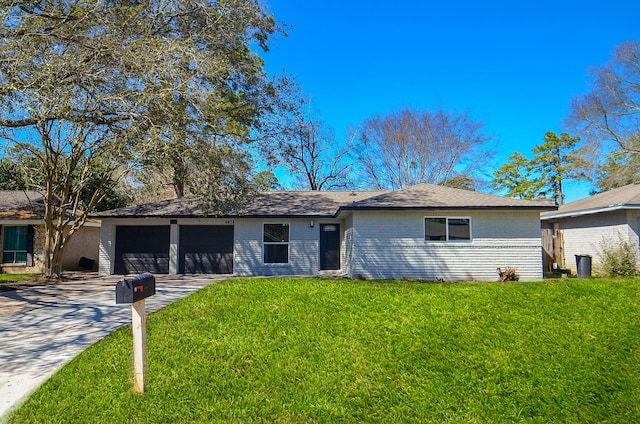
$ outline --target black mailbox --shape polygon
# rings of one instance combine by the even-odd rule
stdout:
[[[150,273],[144,273],[134,278],[128,279],[124,279],[118,282],[116,286],[116,304],[135,303],[148,297],[155,294],[155,277]]]

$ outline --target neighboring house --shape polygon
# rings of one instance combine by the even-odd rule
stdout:
[[[102,212],[92,215],[102,220],[99,267],[100,275],[150,273],[218,273],[242,276],[315,275],[324,272],[367,278],[403,278],[452,281],[465,280],[497,280],[497,267],[515,267],[523,280],[542,279],[542,257],[539,212],[556,209],[549,202],[520,200],[427,184],[422,184],[405,189],[389,192],[344,192],[326,191],[304,192],[264,192],[252,199],[242,213],[219,217],[206,217],[199,208],[197,200],[184,198]]]
[[[572,273],[576,273],[576,256],[588,255],[592,257],[593,266],[596,272],[600,262],[601,246],[604,240],[615,243],[621,239],[634,246],[638,246],[640,226],[640,184],[631,184],[620,188],[597,194],[593,196],[560,206],[557,211],[546,212],[541,214],[543,238],[545,242],[545,256],[548,262],[556,263],[558,267],[569,269]]]
[[[31,191],[0,191],[0,253],[3,257],[0,266],[1,273],[37,273],[43,271],[44,257],[44,224],[41,215],[44,210],[43,197],[39,193]],[[77,269],[81,256],[98,261],[99,232],[99,222],[89,222],[71,237],[70,241],[66,248],[62,270]]]

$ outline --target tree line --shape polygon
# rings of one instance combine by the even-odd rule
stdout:
[[[176,197],[197,196],[207,214],[216,215],[235,210],[257,191],[283,188],[272,170],[282,166],[292,175],[288,187],[315,190],[350,189],[397,189],[424,182],[474,190],[491,188],[515,197],[532,198],[546,191],[561,205],[564,179],[593,178],[601,191],[638,179],[634,171],[640,146],[638,122],[639,42],[629,42],[617,47],[610,63],[594,71],[591,92],[574,100],[568,124],[575,135],[547,133],[530,160],[517,151],[492,176],[497,148],[483,123],[467,114],[436,107],[425,110],[407,108],[372,116],[351,129],[344,139],[338,138],[291,76],[266,74],[262,57],[275,37],[286,37],[285,27],[256,0],[50,0],[42,1],[0,0],[0,137],[7,145],[0,163],[0,189],[38,190],[44,197],[46,273],[58,276],[66,244],[93,211]],[[592,165],[603,150],[608,152],[596,169]]]

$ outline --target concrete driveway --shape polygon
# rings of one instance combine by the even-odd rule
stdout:
[[[0,293],[0,422],[4,421],[2,417],[54,373],[78,354],[116,329],[131,323],[131,309],[129,305],[115,305],[115,286],[120,276],[100,277],[56,284]],[[151,313],[214,282],[229,277],[217,275],[180,275],[176,276],[158,275],[156,279],[156,295],[146,299],[146,312]]]

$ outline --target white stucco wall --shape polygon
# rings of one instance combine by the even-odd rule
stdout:
[[[100,227],[96,226],[90,226],[86,225],[73,234],[65,249],[63,265],[63,270],[68,270],[79,269],[79,264],[80,258],[84,257],[96,261],[97,265],[99,262],[99,249]]]
[[[522,280],[542,279],[542,264],[541,237],[538,211],[432,211],[392,212],[358,211],[353,213],[353,260],[350,275],[368,278],[404,278],[435,280],[441,278],[446,281],[477,280],[494,281],[498,279],[496,268],[515,267]],[[424,240],[424,220],[425,216],[460,217],[471,217],[472,237],[471,242],[432,242]]]

